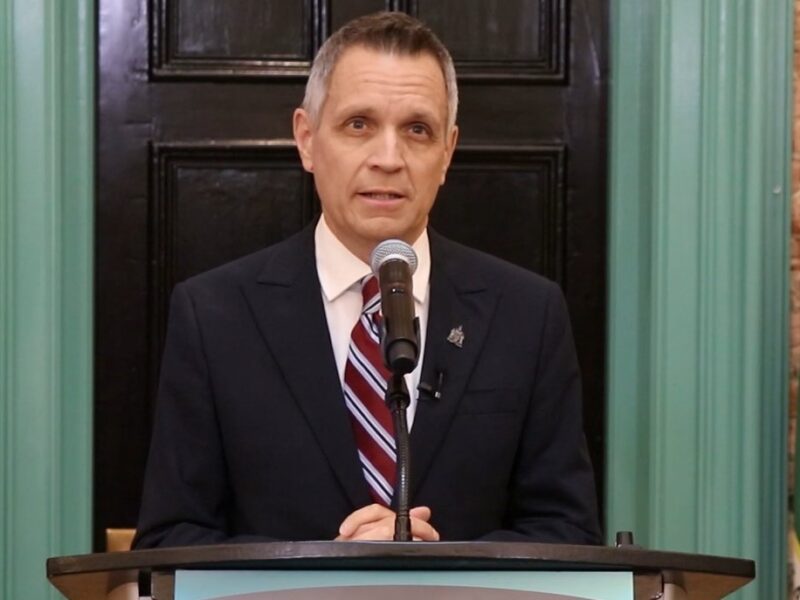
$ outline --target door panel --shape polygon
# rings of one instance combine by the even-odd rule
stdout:
[[[586,431],[602,492],[604,400],[606,153],[606,0],[426,0],[385,2],[373,0],[98,0],[98,86],[96,259],[95,544],[101,550],[105,527],[135,525],[150,428],[169,294],[177,281],[285,238],[314,219],[320,209],[310,177],[303,172],[291,139],[291,112],[301,101],[310,61],[329,31],[355,16],[385,8],[405,10],[426,20],[452,50],[460,82],[460,140],[449,175],[431,215],[432,226],[446,235],[558,280],[566,292],[585,381]]]

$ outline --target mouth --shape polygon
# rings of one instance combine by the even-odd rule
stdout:
[[[366,190],[358,193],[361,197],[376,201],[387,201],[400,200],[406,196],[395,190]]]

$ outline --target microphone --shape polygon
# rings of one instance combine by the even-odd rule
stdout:
[[[434,384],[424,382],[420,382],[417,387],[419,393],[418,397],[420,401],[429,401],[440,400],[442,397],[442,389],[445,373],[440,370],[436,372],[436,383]]]
[[[373,272],[378,278],[381,294],[382,325],[381,346],[383,358],[386,365],[393,373],[401,375],[412,372],[418,362],[419,352],[419,322],[415,315],[412,280],[412,275],[417,267],[417,258],[412,246],[400,240],[390,239],[378,244],[372,252],[370,261]]]

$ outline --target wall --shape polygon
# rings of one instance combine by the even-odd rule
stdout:
[[[758,560],[759,578],[740,598],[777,598],[785,596],[786,399],[788,374],[789,97],[792,1],[754,2],[743,0],[612,0],[612,146],[610,224],[608,520],[610,530],[630,529],[649,547],[749,556]],[[0,277],[0,594],[5,598],[43,598],[49,594],[42,563],[47,555],[88,551],[91,507],[91,406],[93,5],[90,0],[0,0]]]
[[[800,31],[800,1],[796,0],[794,7],[794,23],[795,39],[793,49],[793,86],[794,90],[792,152],[791,161],[792,195],[791,260],[790,297],[791,323],[790,339],[791,345],[789,386],[789,413],[790,417],[789,438],[789,479],[788,486],[790,511],[798,503],[795,497],[796,449],[798,386],[800,374],[800,145],[800,67],[800,41],[797,36]],[[800,545],[796,542],[797,538],[794,532],[794,527],[790,527],[790,567],[792,575],[794,597],[800,596]]]

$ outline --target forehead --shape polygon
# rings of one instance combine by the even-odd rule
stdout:
[[[425,52],[413,55],[390,53],[359,46],[355,46],[344,51],[338,60],[331,76],[329,83],[326,105],[335,110],[351,104],[374,102],[392,103],[400,100],[421,105],[427,105],[430,110],[447,112],[447,97],[444,77],[440,65],[434,56]]]

